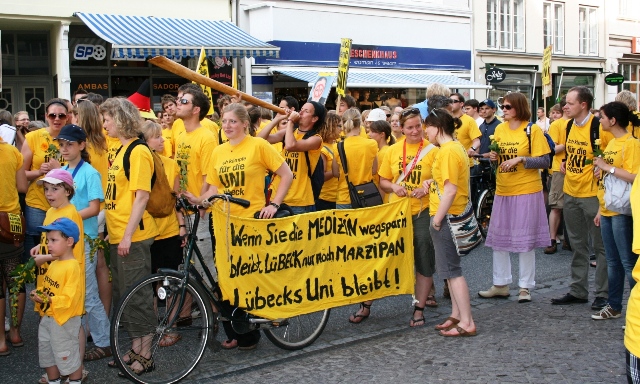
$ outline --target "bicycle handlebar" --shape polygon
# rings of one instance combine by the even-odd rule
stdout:
[[[241,206],[245,208],[249,207],[251,203],[247,200],[233,197],[233,196],[225,194],[218,194],[210,196],[207,200],[211,202],[218,199],[225,200],[230,202]],[[182,208],[186,210],[191,210],[193,211],[201,209],[205,209],[205,207],[198,205],[194,205],[190,204],[188,200],[183,197],[177,199],[177,204]]]

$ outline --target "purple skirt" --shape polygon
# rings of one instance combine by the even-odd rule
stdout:
[[[544,202],[543,191],[535,193],[513,196],[495,196],[493,204],[490,223],[485,245],[498,251],[527,252],[539,247],[546,247],[550,245],[550,238],[549,229]]]

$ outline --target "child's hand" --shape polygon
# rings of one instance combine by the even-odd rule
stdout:
[[[35,255],[39,254],[40,250],[40,245],[36,245],[30,250],[30,254],[31,256],[35,256]]]
[[[32,301],[36,303],[43,303],[43,302],[42,298],[39,295],[36,289],[35,289],[31,291],[29,296]]]
[[[44,255],[40,254],[35,254],[37,255],[32,255],[37,267],[39,267],[45,263],[52,260],[52,259],[51,255],[47,254]]]

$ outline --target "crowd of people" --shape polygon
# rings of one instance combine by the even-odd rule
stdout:
[[[221,192],[249,199],[250,208],[230,207],[233,216],[271,218],[286,205],[295,215],[327,209],[353,209],[347,178],[352,185],[374,182],[384,203],[409,198],[412,213],[415,273],[414,307],[408,324],[413,328],[425,325],[425,307],[437,307],[434,274],[445,280],[444,296],[451,299],[451,315],[435,329],[444,337],[474,337],[478,330],[471,313],[470,295],[448,218],[463,214],[469,200],[473,176],[479,173],[478,157],[493,164],[496,176],[495,196],[485,245],[493,250],[493,273],[490,287],[477,295],[488,299],[509,297],[512,282],[510,253],[519,254],[518,303],[535,300],[535,250],[542,247],[547,255],[556,253],[559,244],[572,251],[570,292],[551,301],[557,306],[589,301],[588,272],[595,265],[594,320],[621,318],[625,280],[632,289],[640,242],[631,211],[639,216],[636,175],[640,166],[639,116],[634,95],[624,90],[613,101],[593,110],[593,95],[586,87],[575,87],[547,113],[539,109],[534,117],[524,94],[511,92],[499,101],[469,99],[437,83],[427,87],[427,100],[411,107],[388,105],[361,113],[350,95],[340,100],[336,111],[327,111],[322,103],[285,97],[278,104],[286,113],[275,114],[242,101],[240,95],[219,97],[217,115],[208,117],[210,102],[198,85],[184,84],[176,96],[164,95],[158,115],[126,98],[109,98],[79,92],[71,101],[54,98],[46,104],[47,127],[30,130],[28,113],[0,113],[0,123],[16,128],[13,142],[0,141],[0,214],[25,215],[24,243],[0,243],[0,318],[5,316],[6,294],[14,267],[32,258],[36,264],[36,288],[28,294],[41,318],[39,329],[40,366],[46,370],[40,382],[59,383],[61,376],[76,384],[88,377],[82,362],[111,357],[109,314],[131,283],[161,268],[178,269],[186,241],[186,222],[198,215],[203,219],[195,229],[208,269],[215,275],[212,217],[207,198]],[[187,217],[177,211],[163,216],[150,214],[148,206],[154,175],[165,176],[171,190],[203,208]],[[628,303],[625,342],[630,377],[639,382],[640,293],[632,292]],[[128,324],[133,343],[124,360],[137,375],[155,369],[150,336]],[[18,314],[7,331],[0,329],[0,357],[25,344],[19,332],[27,296],[24,286],[18,296]],[[259,330],[240,335],[225,321],[225,349],[253,350],[260,342]],[[621,213],[612,207],[609,198],[619,183],[632,192],[617,199],[631,208]],[[373,301],[362,302],[347,321],[358,325],[371,315]],[[155,317],[153,301],[141,301],[134,306],[149,318]],[[166,333],[158,344],[166,348],[181,341],[180,333]],[[112,257],[108,266],[103,252],[105,241]],[[180,314],[179,321],[188,321],[189,314]],[[204,275],[204,268],[197,262],[196,269]],[[88,333],[93,345],[86,349]]]

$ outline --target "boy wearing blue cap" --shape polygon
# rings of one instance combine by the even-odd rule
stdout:
[[[41,367],[45,368],[50,384],[60,384],[60,375],[69,375],[69,383],[81,383],[82,377],[82,359],[79,352],[79,340],[77,336],[79,331],[84,307],[85,286],[80,264],[74,256],[73,249],[80,239],[80,231],[78,227],[72,220],[65,218],[58,218],[49,225],[37,227],[39,230],[47,232],[47,245],[50,255],[55,259],[49,266],[42,282],[35,289],[30,292],[30,298],[36,305],[36,309],[42,317],[38,330],[39,346],[39,362]]]

